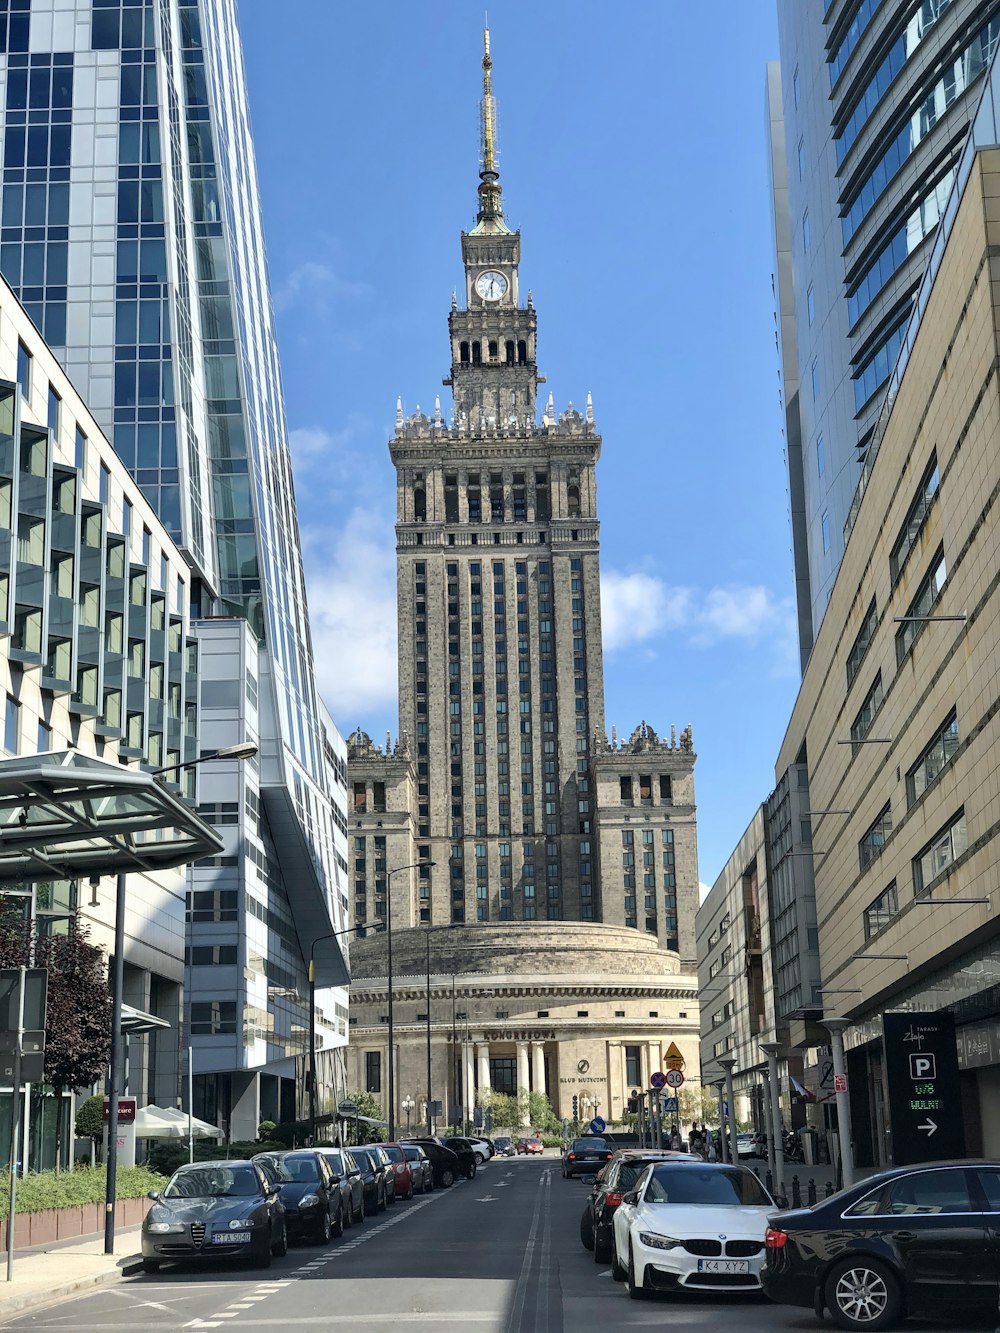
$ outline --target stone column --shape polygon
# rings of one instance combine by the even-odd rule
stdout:
[[[531,1042],[532,1052],[532,1090],[538,1092],[545,1093],[545,1074],[544,1043],[540,1041]]]
[[[516,1043],[517,1073],[516,1081],[518,1094],[525,1093],[525,1103],[521,1116],[521,1127],[526,1127],[531,1123],[527,1105],[527,1096],[530,1085],[530,1078],[528,1045],[527,1041],[521,1040]]]
[[[489,1044],[485,1042],[476,1043],[476,1052],[478,1063],[478,1090],[482,1092],[489,1091],[491,1087],[489,1063]]]
[[[471,1118],[474,1101],[474,1050],[471,1042],[465,1042],[463,1050],[463,1078],[462,1089],[463,1119]]]

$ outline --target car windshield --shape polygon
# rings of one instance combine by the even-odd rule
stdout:
[[[359,1166],[364,1171],[371,1171],[377,1164],[365,1149],[354,1149],[354,1155]]]
[[[500,1136],[495,1139],[494,1142],[497,1147],[501,1146],[505,1147],[510,1145],[511,1141],[509,1137]]]
[[[282,1160],[282,1165],[287,1173],[287,1179],[294,1182],[311,1183],[317,1183],[320,1179],[320,1172],[316,1158],[311,1155],[303,1157],[287,1157]]]
[[[403,1149],[395,1145],[385,1146],[384,1150],[390,1160],[397,1163],[405,1160]]]
[[[571,1151],[578,1153],[592,1151],[607,1151],[607,1145],[605,1139],[590,1137],[592,1138],[578,1139],[574,1140],[571,1146]]]
[[[332,1171],[337,1174],[345,1174],[345,1165],[341,1152],[325,1151],[324,1155]]]
[[[163,1190],[163,1198],[250,1197],[260,1193],[260,1184],[255,1171],[249,1165],[232,1167],[219,1165],[182,1168],[176,1172]]]
[[[402,1149],[408,1161],[419,1161],[421,1156],[421,1150],[416,1147],[411,1147],[407,1146]]]
[[[715,1206],[773,1206],[773,1202],[753,1173],[746,1170],[718,1169],[663,1165],[653,1167],[645,1191],[644,1200],[655,1203]]]

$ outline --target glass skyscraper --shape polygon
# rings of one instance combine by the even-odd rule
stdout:
[[[192,615],[201,619],[202,748],[250,735],[260,743],[260,759],[239,772],[204,770],[200,786],[205,815],[228,828],[226,856],[192,871],[189,996],[202,1112],[231,1124],[235,1135],[287,1110],[294,1056],[303,1050],[307,1020],[303,961],[315,939],[344,924],[342,816],[346,794],[329,756],[315,684],[298,531],[235,0],[1,0],[0,79],[4,104],[0,266],[193,568]],[[321,984],[345,979],[341,961],[332,943],[333,963],[317,975]]]
[[[1000,37],[1000,2],[993,0],[830,0],[821,5],[778,0],[781,63],[770,68],[767,84],[776,246],[776,287],[801,655],[804,665],[820,625],[845,546],[845,530],[885,392],[988,65]]]

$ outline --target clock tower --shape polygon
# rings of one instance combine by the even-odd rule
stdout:
[[[453,389],[456,419],[475,428],[489,423],[534,423],[537,385],[543,381],[536,373],[536,318],[530,296],[523,307],[519,298],[520,233],[507,227],[503,214],[496,145],[496,119],[488,29],[484,35],[482,121],[482,161],[478,191],[479,203],[476,225],[462,236],[462,255],[465,272],[465,308],[460,308],[455,297],[449,323],[452,361],[451,376],[443,382]]]

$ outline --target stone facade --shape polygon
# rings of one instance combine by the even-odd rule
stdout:
[[[572,1117],[572,1099],[610,1120],[622,1116],[631,1089],[645,1086],[672,1041],[684,1054],[689,1081],[698,1079],[698,1011],[696,978],[680,971],[677,957],[658,948],[654,938],[630,929],[581,924],[489,924],[430,933],[431,1100],[441,1100],[446,1118],[455,1123],[468,1118],[486,1089],[546,1091],[558,1116]],[[393,934],[396,1122],[406,1124],[404,1102],[412,1098],[411,1121],[423,1122],[427,1098],[427,933],[418,929]],[[351,1040],[348,1050],[348,1086],[372,1091],[387,1108],[387,993],[381,937],[356,942],[352,949]]]

